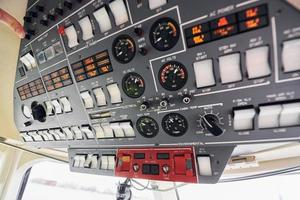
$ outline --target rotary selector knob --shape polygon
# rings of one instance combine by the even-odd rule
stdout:
[[[214,114],[205,114],[205,115],[201,117],[200,121],[200,125],[202,126],[204,130],[208,130],[207,131],[215,136],[217,136],[221,135],[224,131],[221,126],[219,117]]]
[[[41,122],[45,122],[46,120],[46,111],[43,105],[36,103],[38,102],[33,102],[31,106],[32,114],[33,118],[35,119],[33,120],[37,120]]]

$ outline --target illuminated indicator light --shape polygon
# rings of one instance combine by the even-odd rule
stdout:
[[[236,29],[235,25],[231,25],[231,26],[224,27],[216,30],[214,31],[213,32],[213,39],[217,39],[217,38],[229,36],[235,34],[237,30]]]
[[[192,27],[192,34],[195,35],[201,33],[201,26],[199,25]]]
[[[61,79],[64,80],[70,79],[70,75],[69,74],[65,74],[61,76]]]
[[[83,61],[84,63],[84,65],[88,65],[94,62],[93,58],[91,57],[89,58],[88,58]]]
[[[82,69],[78,69],[74,71],[75,76],[76,75],[81,74],[85,72],[84,69],[85,68],[80,68]]]
[[[258,8],[256,7],[257,8],[253,8],[246,10],[246,18],[250,18],[255,17],[258,15]]]
[[[62,26],[61,25],[58,29],[58,33],[61,35],[64,35],[65,33],[65,28]]]
[[[109,72],[109,66],[105,66],[100,68],[101,72],[105,72],[103,73]]]
[[[199,44],[204,42],[204,35],[198,35],[200,36],[193,37],[193,40],[195,44]]]
[[[89,64],[91,65],[88,65],[85,67],[86,71],[94,70],[95,69],[95,65],[93,64]]]
[[[54,78],[55,78],[60,75],[59,74],[58,72],[53,72],[52,74],[51,72],[51,77]]]
[[[63,87],[63,86],[62,82],[59,82],[54,85],[55,88],[59,88]]]
[[[96,60],[100,59],[104,57],[107,57],[108,55],[106,51],[105,52],[101,52],[101,53],[95,55]]]
[[[55,78],[54,77],[53,82],[56,83],[61,81],[61,78],[59,77]]]
[[[245,22],[246,27],[249,29],[255,28],[259,26],[260,24],[260,19],[258,18],[250,20],[249,20]]]
[[[91,71],[87,73],[88,77],[94,77],[98,75],[96,70],[92,71]]]
[[[130,162],[130,156],[123,156],[121,160],[124,162]]]
[[[68,73],[68,69],[67,68],[63,68],[59,70],[59,72],[61,75],[67,73]]]
[[[218,23],[218,27],[220,27],[225,26],[229,24],[227,18],[225,17],[223,17],[219,19]]]
[[[86,79],[86,77],[83,73],[83,75],[80,75],[76,77],[77,82],[78,81],[81,81]]]

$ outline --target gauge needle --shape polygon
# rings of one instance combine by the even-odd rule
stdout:
[[[159,38],[155,41],[155,44],[161,40],[163,39],[161,37]]]
[[[123,54],[123,51],[122,51],[118,53],[117,56],[119,56]]]
[[[174,73],[175,75],[178,71],[177,67],[174,71]]]

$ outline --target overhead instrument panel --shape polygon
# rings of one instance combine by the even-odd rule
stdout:
[[[21,136],[26,144],[37,147],[68,147],[70,154],[70,166],[73,171],[161,180],[209,183],[217,182],[235,145],[249,143],[299,141],[300,111],[300,96],[299,92],[300,74],[300,36],[299,11],[285,1],[260,0],[256,1],[220,1],[212,3],[208,0],[198,1],[187,0],[183,1],[151,0],[132,1],[124,0],[81,0],[57,0],[53,1],[29,0],[24,23],[26,38],[21,41],[14,88],[14,110],[15,122]]]

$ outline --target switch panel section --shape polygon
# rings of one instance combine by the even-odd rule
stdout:
[[[263,46],[265,47],[260,47],[251,49],[246,51],[246,64],[248,76],[249,79],[258,78],[267,76],[271,74],[271,71],[269,61],[269,47],[267,46]]]
[[[99,9],[93,13],[94,16],[100,28],[100,31],[103,33],[109,31],[112,27],[111,22],[109,16],[105,7],[103,7]]]
[[[149,0],[149,8],[152,10],[156,9],[166,4],[167,4],[167,0]]]
[[[103,106],[107,105],[106,98],[104,93],[102,89],[103,88],[95,88],[97,89],[93,89],[93,92],[96,98],[97,104],[97,106]]]
[[[104,123],[98,124],[93,124],[92,126],[95,131],[97,139],[114,138],[124,138],[135,137],[135,133],[131,122],[129,121],[121,121],[119,122]]]
[[[68,47],[71,48],[72,48],[78,45],[79,44],[78,39],[77,33],[75,28],[74,25],[72,25],[66,28],[65,29],[64,31],[67,37],[68,41]]]
[[[124,0],[115,0],[109,4],[110,9],[113,14],[114,18],[115,18],[115,22],[116,26],[118,26],[128,21],[129,19],[126,6],[125,5]]]
[[[197,182],[197,176],[193,148],[188,147],[184,148],[154,148],[138,149],[119,149],[117,155],[115,174],[117,176],[133,178],[141,178],[153,180],[172,181],[195,183]]]
[[[199,88],[206,87],[215,85],[215,80],[214,76],[213,63],[212,59],[208,59],[202,61],[196,62],[192,65],[194,65],[194,69],[196,81],[196,85],[198,89]]]
[[[248,130],[252,130],[254,127],[254,118],[256,113],[254,108],[247,108],[249,109],[244,109],[234,110],[234,130],[237,131]]]
[[[300,50],[300,39],[296,39],[294,40],[290,40],[283,43],[282,58],[283,68],[284,72],[291,72],[300,70],[300,58],[299,54]]]
[[[27,70],[27,71],[30,70],[31,70],[37,67],[37,63],[36,60],[30,52],[24,55],[25,56],[20,57],[20,61],[23,63]]]
[[[91,22],[88,16],[85,17],[78,21],[79,24],[81,28],[82,32],[82,39],[85,40],[85,41],[90,39],[94,37],[93,31],[92,27]]]
[[[90,109],[88,108],[93,108],[94,106],[93,100],[91,95],[90,95],[89,91],[84,91],[86,92],[82,92],[80,95],[83,101],[84,105],[85,108]]]
[[[235,54],[226,55],[226,56],[219,57],[219,67],[221,79],[222,84],[237,82],[242,80],[242,77],[240,65],[240,55],[239,53],[235,53]]]
[[[120,90],[117,83],[112,83],[114,84],[107,85],[107,89],[109,93],[110,97],[111,104],[115,104],[123,102],[122,101]]]

